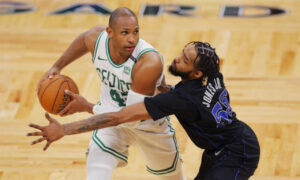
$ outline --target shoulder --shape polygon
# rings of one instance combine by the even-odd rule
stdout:
[[[132,83],[131,88],[133,91],[141,93],[147,95],[153,95],[154,92],[156,87],[156,84],[163,71],[163,66],[160,57],[157,53],[153,52],[148,52],[142,55],[142,56],[137,62],[134,66],[133,70],[132,71]]]
[[[84,33],[84,39],[87,41],[93,41],[95,42],[100,33],[105,30],[106,27],[104,26],[97,26],[95,27],[94,27]]]
[[[143,63],[147,63],[158,64],[162,64],[162,59],[160,58],[162,58],[160,54],[158,53],[160,52],[154,51],[150,51],[145,53],[139,58],[140,59],[136,62],[139,63],[139,62]]]
[[[151,67],[156,68],[162,68],[162,61],[161,57],[162,58],[160,54],[156,51],[150,51],[145,53],[138,59],[138,60],[135,66],[138,68],[139,67],[143,67],[145,66],[151,68]]]
[[[105,30],[106,27],[104,26],[97,26],[95,27],[94,27],[87,31],[82,34],[85,43],[90,52],[94,53],[93,52],[94,50],[94,46],[97,39],[100,33]]]
[[[158,52],[151,51],[146,53],[145,53],[139,58],[134,67],[133,72],[133,76],[134,78],[134,74],[138,72],[145,73],[143,72],[148,72],[152,73],[152,76],[159,75],[162,73],[163,67],[162,61],[161,57]]]
[[[175,91],[170,91],[168,92],[163,92],[151,97],[146,97],[144,100],[144,102],[147,108],[148,107],[157,108],[158,111],[162,111],[169,112],[169,114],[177,114],[182,112],[186,113],[191,111],[191,107],[194,107],[194,105],[190,103],[190,102]]]

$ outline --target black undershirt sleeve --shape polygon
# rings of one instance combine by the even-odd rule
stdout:
[[[178,113],[185,110],[187,106],[186,107],[186,102],[176,93],[172,91],[171,92],[161,93],[153,97],[146,97],[144,100],[145,105],[147,110],[149,114],[152,118],[153,120],[157,120],[163,117],[174,114]]]

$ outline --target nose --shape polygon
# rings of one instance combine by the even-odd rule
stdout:
[[[129,35],[128,40],[128,41],[130,44],[134,44],[135,42],[135,37],[134,39],[133,35]]]

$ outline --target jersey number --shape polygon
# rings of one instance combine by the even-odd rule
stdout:
[[[217,124],[217,128],[219,128],[225,125],[230,124],[232,123],[232,119],[233,113],[231,108],[229,104],[229,102],[227,96],[228,95],[226,89],[224,89],[222,93],[221,93],[219,97],[219,101],[215,104],[212,110],[212,115],[213,115],[215,119]]]
[[[125,101],[126,100],[122,99],[121,95],[115,90],[113,88],[110,92],[110,94],[113,100],[117,102],[118,102],[119,106],[125,106],[126,104],[125,105]]]

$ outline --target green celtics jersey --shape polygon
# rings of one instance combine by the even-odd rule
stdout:
[[[109,45],[110,40],[108,35],[105,30],[101,32],[96,41],[94,50],[93,59],[93,63],[95,67],[102,82],[101,87],[101,93],[100,100],[98,103],[96,112],[94,111],[96,114],[108,112],[115,112],[121,110],[126,104],[127,97],[132,81],[131,74],[135,64],[143,54],[148,52],[153,51],[157,52],[150,44],[143,40],[139,39],[138,43],[131,55],[124,63],[120,64],[115,64],[111,58],[110,54]],[[156,85],[159,86],[163,77],[163,72]]]

